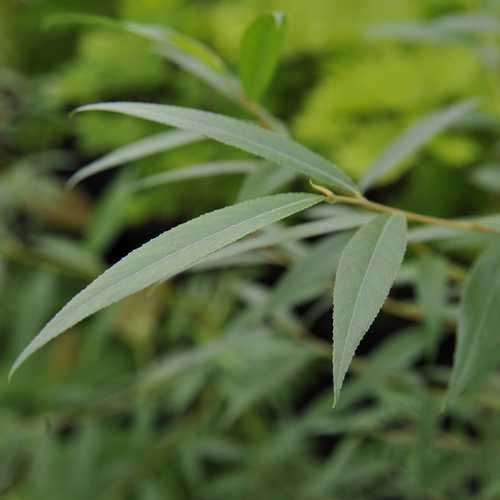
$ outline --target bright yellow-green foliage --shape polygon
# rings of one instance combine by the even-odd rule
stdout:
[[[321,81],[308,97],[302,111],[296,118],[294,131],[300,139],[321,149],[354,176],[359,176],[377,156],[386,144],[414,120],[429,111],[446,103],[469,96],[483,94],[486,89],[486,82],[480,61],[470,49],[456,47],[431,47],[404,49],[385,44],[375,51],[371,48],[350,61],[343,59],[341,65],[333,58]],[[442,152],[443,159],[461,163],[471,161],[471,150],[460,141],[448,142],[453,151],[436,148],[435,152]]]

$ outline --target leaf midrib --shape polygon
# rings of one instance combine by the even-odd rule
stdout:
[[[329,177],[336,183],[341,186],[349,192],[355,194],[359,193],[355,187],[350,185],[347,181],[334,177],[330,177],[333,173],[323,171],[322,169],[313,164],[307,162],[301,159],[288,154],[278,149],[273,148],[265,144],[257,142],[243,135],[236,135],[227,130],[221,129],[219,126],[210,124],[211,125],[204,124],[204,126],[208,126],[213,129],[218,133],[234,139],[235,137],[248,144],[262,148],[269,152],[271,152],[284,159],[300,165],[308,167],[319,175]],[[181,122],[183,121],[191,126],[197,126],[197,122],[193,119],[185,117],[180,117],[177,119]],[[278,139],[284,139],[280,135],[271,131],[267,131],[267,133]],[[235,120],[229,117],[215,115],[215,119]],[[137,103],[140,106],[159,106],[161,110],[162,105],[141,104]],[[92,109],[93,105],[83,106],[80,110]],[[204,115],[211,115],[211,112],[202,112],[198,111]],[[164,123],[161,118],[157,118],[152,121],[157,121]],[[315,156],[315,153],[304,148],[304,150]],[[114,110],[112,107],[107,110],[118,112],[122,112]],[[256,127],[256,133],[263,132]],[[302,147],[299,143],[291,142],[293,144]],[[153,113],[159,112],[154,108],[152,108]],[[181,108],[181,112],[190,111]],[[93,108],[99,110],[99,105]],[[102,109],[106,110],[106,104]],[[210,137],[211,135],[201,133]],[[131,103],[124,103],[129,106]],[[170,106],[164,106],[170,109]],[[235,122],[240,125],[236,119]],[[341,175],[341,170],[338,174]]]
[[[138,274],[149,270],[152,266],[159,265],[166,260],[173,258],[180,253],[199,245],[208,240],[240,226],[281,210],[287,208],[304,203],[306,200],[303,199],[265,212],[231,225],[217,232],[204,237],[178,250],[163,257],[157,261],[151,263],[121,278],[116,282],[99,291],[88,300],[75,306],[75,308],[70,308],[64,312],[71,311],[76,312],[82,307],[86,305],[89,301],[102,293],[102,292],[111,290],[117,287],[124,281]],[[197,260],[192,263],[196,264],[199,260],[216,251],[215,250]]]
[[[385,233],[393,218],[391,216],[385,224],[377,239],[374,249],[368,263],[367,270],[364,274],[359,290],[362,290],[367,278],[371,266],[376,253]],[[346,340],[344,343],[342,350],[342,354],[340,360],[344,359],[346,349],[347,341],[350,335],[353,321],[355,316],[356,316],[355,311],[357,310],[360,298],[361,293],[358,293],[353,307],[347,331]]]

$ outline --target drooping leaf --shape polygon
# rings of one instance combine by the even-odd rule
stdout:
[[[401,266],[406,249],[407,239],[406,219],[400,215],[379,215],[357,232],[344,249],[339,264],[334,291],[333,308],[334,313],[333,330],[333,356],[334,402],[338,400],[341,387],[357,346],[382,307]]]
[[[96,110],[120,113],[180,128],[192,132],[204,135],[222,143],[230,145],[288,168],[312,178],[343,193],[357,195],[358,191],[350,178],[332,163],[301,145],[281,135],[243,121],[213,113],[186,108],[172,106],[138,103],[117,102],[96,104],[81,107],[77,111],[85,111]]]
[[[249,27],[242,38],[240,53],[240,67],[241,81],[247,96],[254,101],[258,101],[266,91],[272,80],[278,61],[286,27],[286,18],[282,12],[275,12],[271,14],[260,15]]]
[[[193,165],[149,176],[141,179],[132,184],[130,187],[135,190],[139,190],[164,185],[175,182],[206,177],[229,174],[242,174],[252,172],[259,166],[259,161],[243,160],[230,160]]]
[[[229,70],[221,58],[213,50],[194,38],[189,37],[168,27],[156,24],[149,24],[117,20],[101,16],[66,13],[68,14],[55,15],[48,18],[46,25],[51,26],[69,24],[87,24],[134,34],[154,44],[154,52],[160,56],[175,64],[234,102],[241,104],[242,92],[238,79]],[[284,130],[283,124],[266,110],[259,105],[255,104],[256,110],[277,132]]]
[[[159,44],[153,51],[158,55],[177,65],[185,71],[193,75],[210,87],[214,89],[222,95],[237,103],[240,103],[241,90],[238,80],[231,74],[227,72],[222,73],[205,64],[204,62],[187,54],[174,45],[168,44]]]
[[[275,192],[293,180],[296,174],[288,168],[270,163],[265,162],[260,164],[259,168],[246,176],[238,196],[238,201],[243,201],[271,194]]]
[[[110,18],[103,16],[74,13],[67,13],[63,14],[58,14],[48,17],[45,23],[46,28],[69,24],[86,24],[130,33],[146,39],[152,42],[166,44],[170,45],[174,47],[216,71],[221,73],[226,70],[224,62],[214,51],[198,40],[163,25],[140,23],[129,21],[123,21]]]
[[[407,129],[390,144],[370,167],[359,183],[361,190],[365,191],[395,166],[404,159],[418,151],[422,146],[439,133],[473,110],[477,103],[476,99],[467,101],[453,105],[437,112],[432,113],[419,120]]]
[[[467,389],[476,384],[494,367],[499,358],[498,349],[498,334],[500,322],[500,242],[496,241],[484,251],[473,267],[466,282],[461,306],[458,330],[458,335],[454,358],[453,369],[448,395],[448,400],[457,397]]]
[[[68,186],[73,187],[84,179],[96,174],[124,164],[136,160],[185,145],[194,143],[206,139],[203,136],[190,132],[175,130],[155,135],[120,148],[87,165],[74,174],[68,181]]]
[[[321,196],[307,194],[291,193],[263,198],[220,209],[192,220],[162,234],[132,252],[102,274],[62,308],[33,340],[17,359],[11,370],[11,374],[34,352],[72,326],[99,310],[149,286],[169,278],[189,268],[209,254],[267,225],[313,206],[322,200]]]
[[[419,260],[418,265],[418,271],[416,275],[417,294],[419,303],[424,317],[425,332],[427,335],[427,350],[432,355],[436,352],[438,337],[442,324],[444,308],[446,302],[448,274],[446,261],[438,256],[428,254],[424,254]]]

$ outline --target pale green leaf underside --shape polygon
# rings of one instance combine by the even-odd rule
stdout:
[[[329,161],[314,153],[303,146],[281,135],[243,121],[213,113],[186,108],[172,106],[140,103],[115,102],[89,105],[81,107],[78,111],[100,110],[120,113],[176,127],[188,131],[204,135],[222,143],[238,148],[303,174],[340,192],[350,194],[358,194],[357,189],[350,178]]]
[[[217,53],[196,39],[187,36],[163,25],[122,21],[100,16],[69,13],[58,15],[50,16],[46,25],[50,26],[64,24],[88,24],[121,31],[136,35],[154,44],[154,52],[160,56],[175,64],[234,102],[241,105],[242,91],[240,87],[240,83],[236,77],[227,67]],[[271,124],[272,128],[279,132],[286,133],[286,129],[280,121],[273,116],[264,108],[259,105],[255,104],[260,115],[265,116],[267,122]]]
[[[63,14],[57,14],[49,17],[44,24],[48,27],[67,24],[84,24],[122,31],[139,36],[151,42],[159,43],[175,47],[187,55],[199,61],[215,71],[222,72],[226,70],[224,62],[221,59],[213,50],[199,41],[182,33],[180,33],[166,26],[158,24],[150,24],[127,21],[123,21],[103,16],[74,13],[67,13]]]
[[[457,343],[454,360],[453,370],[450,384],[448,398],[453,398],[459,395],[474,383],[479,381],[482,376],[490,370],[499,359],[498,348],[498,337],[500,321],[500,242],[496,241],[485,250],[473,267],[465,285],[465,289],[460,312]]]
[[[189,268],[211,253],[265,226],[308,208],[320,202],[323,198],[317,195],[293,193],[270,196],[220,209],[192,220],[166,232],[133,251],[106,271],[78,294],[57,313],[19,356],[11,370],[11,374],[32,354],[48,342],[93,313],[151,285],[167,279]]]
[[[439,133],[473,110],[477,103],[476,99],[457,104],[440,111],[431,113],[419,120],[407,129],[388,146],[370,167],[359,183],[361,190],[364,191],[374,184],[401,161],[418,151],[422,146]]]
[[[127,145],[119,148],[82,168],[71,177],[68,181],[68,186],[73,187],[84,179],[96,174],[113,168],[132,161],[138,160],[145,157],[170,150],[185,145],[201,141],[206,137],[191,132],[175,130],[155,135]]]
[[[212,162],[193,165],[145,177],[133,183],[130,187],[135,190],[140,190],[159,186],[163,186],[171,183],[195,179],[223,175],[253,173],[259,166],[261,162],[249,160],[226,160],[228,161]]]
[[[405,253],[407,241],[406,219],[401,215],[380,215],[358,230],[343,251],[338,268],[333,298],[333,341],[334,345],[333,354],[334,400],[338,400],[341,387],[356,348],[380,310],[400,269]]]

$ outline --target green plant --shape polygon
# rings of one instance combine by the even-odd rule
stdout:
[[[240,239],[271,224],[324,202],[331,204],[347,204],[379,215],[351,222],[358,212],[341,213],[334,218],[338,228],[360,227],[350,241],[341,240],[344,247],[340,258],[329,271],[329,280],[335,273],[333,348],[334,393],[336,402],[356,348],[387,299],[390,290],[400,271],[407,245],[417,242],[416,251],[427,253],[431,251],[424,243],[429,240],[454,238],[480,232],[482,245],[491,244],[474,266],[464,286],[464,296],[459,315],[457,350],[449,394],[455,397],[473,385],[496,361],[486,362],[494,348],[500,303],[500,249],[498,245],[499,223],[495,216],[471,220],[449,220],[410,212],[371,201],[361,193],[371,187],[404,158],[442,130],[471,113],[476,104],[469,102],[456,105],[434,114],[414,125],[388,147],[362,179],[359,187],[335,165],[290,139],[281,123],[270,115],[257,101],[271,80],[277,59],[283,27],[282,13],[260,17],[243,38],[242,53],[242,85],[217,55],[198,42],[167,28],[135,23],[120,23],[91,17],[67,16],[57,22],[88,22],[134,33],[154,43],[155,51],[198,77],[215,90],[237,103],[258,121],[260,126],[212,113],[170,106],[136,103],[110,103],[83,106],[79,111],[111,111],[179,128],[185,132],[170,132],[123,149],[87,167],[73,178],[73,184],[89,176],[127,161],[207,137],[263,158],[265,163],[253,163],[245,185],[243,198],[251,200],[218,210],[181,225],[157,237],[131,253],[94,280],[90,285],[77,295],[49,322],[18,358],[12,369],[11,374],[36,350],[74,325],[97,311],[132,294],[163,281],[188,268],[229,255],[233,257],[242,253],[241,248],[259,248],[258,238],[236,243]],[[269,195],[286,184],[298,174],[305,176],[318,194],[298,193]],[[203,167],[191,168],[191,176],[241,172],[241,164],[229,168],[223,163]],[[425,223],[428,227],[407,229],[407,222]],[[267,62],[263,66],[256,63],[262,50],[266,52]],[[305,280],[302,286],[308,288],[316,284]],[[307,271],[306,267],[299,275],[302,281]],[[293,278],[287,287],[294,288]]]

